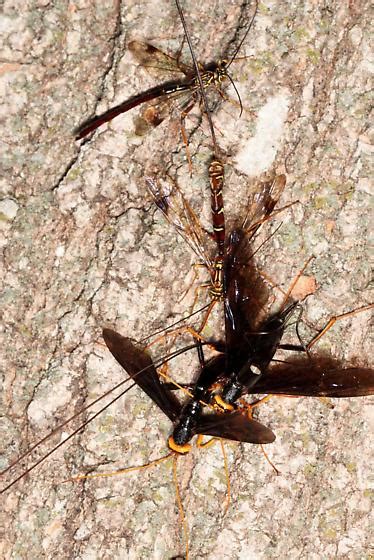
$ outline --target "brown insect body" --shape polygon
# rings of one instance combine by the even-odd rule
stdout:
[[[175,72],[184,74],[183,78],[163,83],[131,97],[119,104],[109,109],[100,115],[90,118],[84,122],[75,131],[76,140],[82,139],[102,125],[110,121],[117,116],[143,104],[157,100],[156,106],[148,106],[145,110],[145,120],[150,124],[156,126],[161,123],[170,111],[172,100],[177,98],[184,93],[188,94],[186,99],[181,102],[181,109],[188,113],[199,97],[199,82],[193,69],[153,46],[143,42],[134,40],[128,44],[128,48],[144,67],[162,66]],[[212,86],[219,89],[221,85],[227,78],[226,60],[201,66],[201,78],[205,89]]]

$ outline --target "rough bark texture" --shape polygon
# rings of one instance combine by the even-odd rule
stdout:
[[[105,324],[137,340],[187,314],[194,293],[179,301],[193,275],[189,271],[196,258],[155,209],[145,188],[143,175],[155,169],[176,175],[195,210],[208,216],[207,164],[211,145],[206,122],[196,128],[196,117],[188,122],[194,177],[190,180],[177,118],[170,119],[140,138],[133,133],[136,110],[114,120],[81,146],[73,140],[72,131],[78,123],[156,82],[134,62],[126,47],[129,39],[145,39],[170,52],[177,51],[183,33],[172,1],[119,2],[4,2],[0,85],[3,93],[1,235],[3,255],[1,309],[5,465],[52,428],[120,380],[124,374],[102,343],[101,330]],[[228,218],[243,217],[245,200],[262,174],[285,170],[288,183],[280,204],[300,201],[282,216],[283,226],[257,256],[261,267],[283,290],[311,254],[317,256],[305,274],[315,278],[318,288],[305,304],[306,322],[321,328],[329,317],[370,303],[367,234],[369,222],[369,2],[312,1],[262,2],[254,25],[240,53],[251,56],[230,67],[245,109],[240,121],[236,105],[221,101],[214,116],[219,142],[225,153],[227,183],[225,197]],[[369,559],[371,497],[368,478],[373,459],[371,442],[373,417],[369,398],[334,401],[334,409],[316,399],[299,399],[274,399],[260,409],[258,418],[275,431],[278,440],[266,449],[282,475],[276,477],[257,446],[227,444],[232,491],[230,508],[224,514],[225,482],[219,445],[196,452],[178,462],[179,480],[190,533],[190,558]],[[167,558],[184,553],[170,463],[147,471],[79,483],[61,483],[73,473],[141,464],[164,454],[170,424],[142,393],[134,389],[5,495],[3,558],[116,559]],[[241,34],[253,8],[244,2],[219,0],[183,3],[200,61],[217,59]],[[316,354],[324,349],[348,364],[369,364],[369,317],[367,312],[337,323],[315,348]],[[185,358],[175,370],[191,367]],[[232,87],[227,94],[236,100]]]

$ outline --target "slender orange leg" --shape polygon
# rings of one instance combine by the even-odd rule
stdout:
[[[196,98],[193,98],[193,100],[184,110],[181,114],[180,121],[182,138],[185,145],[186,152],[186,156],[188,161],[189,168],[191,178],[192,176],[192,161],[188,144],[188,139],[185,126],[185,121],[187,116],[194,106],[196,102]]]
[[[209,283],[203,283],[205,284],[201,284],[195,288],[195,293],[194,300],[192,306],[192,310],[194,309],[196,305],[199,298],[199,293],[200,291],[209,289],[211,286],[211,284]]]
[[[246,229],[245,230],[245,231],[248,236],[252,231],[252,233],[258,229],[260,225],[261,225],[266,222],[271,220],[276,216],[282,212],[299,203],[298,199],[278,209],[274,210],[271,211],[271,213],[263,217],[263,218],[252,224]],[[273,236],[275,232],[274,232],[270,235],[269,239]],[[257,253],[258,249],[256,249]]]
[[[177,63],[177,65],[179,65],[181,58],[185,42],[185,36],[183,36],[181,43],[179,48],[175,54],[175,58]],[[172,37],[169,37],[169,39],[172,39]]]
[[[225,516],[227,512],[230,504],[231,498],[231,486],[229,472],[227,456],[226,451],[224,445],[224,441],[220,438],[220,443],[224,462],[224,466],[226,478],[227,486],[227,491],[226,504],[224,510],[224,514]]]
[[[185,326],[172,330],[174,331],[166,332],[154,339],[153,341],[146,345],[145,349],[149,348],[155,344],[166,340],[168,337],[177,336],[180,334],[184,334],[188,333],[194,338],[202,342],[206,342],[205,338],[200,335],[196,330],[189,326]]]
[[[253,417],[252,412],[253,409],[261,405],[270,400],[274,395],[269,394],[264,397],[263,397],[252,403],[247,403],[246,401],[242,400],[241,399],[240,403],[246,410],[249,417],[251,418]]]
[[[208,309],[202,322],[199,327],[198,332],[199,333],[201,333],[204,329],[207,323],[209,317],[214,307],[218,301],[218,299],[213,299],[213,300],[210,304]]]
[[[207,268],[205,264],[199,263],[194,263],[192,266],[194,270],[194,276],[192,280],[191,284],[183,293],[181,297],[178,301],[178,303],[182,302],[189,292],[191,290],[192,286],[199,277],[199,273],[195,270],[199,268],[203,268],[205,269]],[[192,305],[192,310],[193,310],[195,306],[198,299],[198,295],[196,292],[203,287],[210,286],[210,284],[202,284],[204,285],[199,285],[195,290],[195,296],[194,301]]]
[[[214,127],[215,131],[219,131],[218,132],[222,138],[224,135],[222,131],[216,124],[215,122]],[[204,106],[202,103],[201,107],[202,113],[203,111],[203,116],[207,117],[206,116],[206,113],[204,111]]]
[[[247,107],[239,105],[241,104],[237,101],[236,101],[224,93],[220,88],[216,88],[221,98],[225,101],[226,101],[235,107],[241,109],[247,113],[248,113],[253,116],[257,115],[256,111],[250,109]],[[227,111],[224,112],[228,113]]]
[[[162,367],[157,370],[159,374],[167,383],[172,384],[180,390],[184,392],[188,397],[193,398],[194,398],[194,396],[192,392],[185,387],[181,385],[170,377],[165,371],[162,365]],[[213,410],[214,410],[214,407],[208,403],[202,400],[198,401],[204,406]],[[198,436],[198,443],[200,442],[199,438],[201,438],[204,436]],[[203,447],[207,444],[203,444],[201,445],[197,445]],[[166,365],[168,364],[163,364]]]
[[[278,290],[284,296],[286,296],[286,291],[282,289],[279,285],[276,284],[274,280],[263,271],[259,269],[257,269],[257,271],[262,278],[274,289]]]
[[[188,530],[179,489],[177,474],[177,456],[173,451],[167,455],[143,465],[128,468],[108,473],[98,473],[90,475],[81,475],[62,481],[63,482],[71,482],[96,478],[117,476],[123,474],[136,471],[144,470],[157,465],[173,457],[173,478],[175,487],[177,504],[186,544],[186,554],[185,558],[188,559],[189,548],[188,543]]]
[[[62,481],[63,483],[67,482],[98,478],[105,477],[109,477],[116,476],[127,473],[137,471],[145,470],[149,468],[157,465],[161,463],[174,456],[173,451],[166,456],[162,457],[143,465],[121,469],[116,471],[105,473],[99,473],[87,475],[79,475]]]
[[[163,364],[158,370],[158,372],[159,376],[163,378],[166,382],[172,384],[177,388],[182,391],[189,397],[193,398],[193,394],[187,389],[174,380],[169,376],[167,372],[168,370],[168,364]]]
[[[196,444],[198,448],[207,448],[213,445],[217,440],[217,438],[213,437],[207,441],[205,443],[203,440],[204,436],[201,434],[200,433],[197,437],[197,441]]]
[[[265,458],[270,465],[273,469],[275,471],[276,475],[280,475],[281,474],[279,470],[278,470],[270,459],[264,448],[264,447],[261,443],[260,445],[261,449],[263,454],[264,454]]]
[[[205,343],[209,347],[213,350],[215,350],[214,346],[209,344],[205,337],[200,334],[204,329],[206,325],[213,308],[218,300],[213,300],[210,304],[203,320],[197,331],[193,328],[188,326],[184,326],[173,330],[173,331],[163,333],[145,346],[145,350],[149,348],[155,344],[162,342],[171,337],[174,337],[174,340],[178,335],[185,334],[189,334],[195,339]]]
[[[365,306],[355,310],[341,314],[337,316],[331,317],[326,325],[306,346],[307,350],[308,350],[323,337],[330,328],[338,321],[342,319],[345,319],[349,317],[357,314],[374,308],[374,303],[369,305]]]
[[[210,439],[206,442],[203,442],[203,435],[198,435],[197,440],[197,447],[202,448],[206,448],[211,446],[217,442],[217,439],[220,443],[224,462],[224,467],[226,476],[227,486],[227,493],[226,504],[224,510],[224,515],[226,514],[231,500],[231,487],[229,473],[228,463],[227,456],[224,445],[224,440],[220,438],[216,438],[214,437]]]
[[[217,300],[213,300],[210,304],[203,320],[201,324],[195,332],[197,333],[201,333],[205,327],[212,310]],[[192,312],[195,307],[199,297],[199,291],[204,290],[211,288],[211,283],[206,283],[208,284],[202,284],[198,286],[195,290],[195,295],[193,303],[191,310],[192,310]]]
[[[285,297],[280,307],[280,311],[282,311],[285,307],[289,298],[290,298],[291,294],[300,278],[305,270],[309,264],[309,263],[316,257],[312,255],[305,263],[301,270],[300,270],[291,283],[285,295]]]
[[[294,395],[285,395],[269,394],[251,403],[246,402],[244,399],[240,399],[239,402],[240,407],[248,416],[251,420],[253,417],[252,410],[257,407],[260,406],[268,401],[272,398],[302,398]]]
[[[177,472],[177,457],[174,453],[173,464],[173,479],[175,488],[176,498],[180,519],[184,535],[186,547],[185,550],[185,556],[186,560],[188,560],[189,556],[189,534],[188,527],[185,515],[179,488]]]
[[[265,396],[252,403],[248,403],[244,401],[241,402],[242,406],[248,411],[248,415],[251,419],[252,417],[252,409],[256,408],[256,407],[260,406],[271,399],[272,398],[302,398],[296,395],[285,395],[269,394]]]

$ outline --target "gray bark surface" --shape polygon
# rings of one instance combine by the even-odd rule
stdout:
[[[100,338],[105,325],[137,340],[187,315],[194,298],[194,287],[182,298],[192,281],[195,256],[156,209],[145,187],[144,175],[156,172],[177,177],[180,187],[208,229],[210,199],[206,170],[212,144],[205,120],[198,127],[198,108],[187,122],[194,176],[190,178],[177,114],[143,136],[135,135],[136,109],[114,120],[85,143],[75,143],[72,131],[83,120],[157,83],[157,79],[136,65],[126,46],[131,39],[146,40],[172,54],[181,45],[182,31],[173,2],[163,0],[84,2],[73,3],[40,1],[3,3],[0,78],[2,95],[1,176],[1,366],[3,378],[3,467],[27,449],[29,445],[125,377]],[[225,200],[228,223],[244,218],[246,198],[255,191],[258,180],[278,171],[287,173],[287,184],[279,205],[300,201],[264,229],[269,233],[282,221],[282,226],[256,256],[259,267],[284,291],[312,253],[315,257],[304,276],[316,281],[317,289],[304,303],[305,339],[331,317],[371,303],[368,231],[370,222],[369,123],[370,95],[369,2],[312,1],[261,2],[259,12],[240,54],[249,57],[230,66],[245,109],[240,119],[238,106],[222,99],[213,114],[219,143],[225,153],[226,173]],[[273,399],[259,409],[257,419],[273,429],[278,438],[266,450],[281,474],[277,477],[257,446],[226,444],[231,478],[231,503],[225,514],[226,484],[220,445],[194,451],[178,461],[179,484],[189,528],[190,559],[371,559],[372,494],[369,479],[373,457],[373,411],[371,398],[333,400],[334,408],[318,399]],[[184,552],[170,461],[141,472],[80,482],[62,482],[75,474],[135,466],[164,455],[171,424],[139,390],[132,390],[4,495],[2,559],[167,559]],[[234,1],[188,2],[183,4],[199,60],[206,62],[219,58],[232,41],[236,44],[252,12],[252,5]],[[338,322],[315,347],[315,355],[325,351],[346,364],[371,366],[369,311]],[[188,355],[171,366],[173,376],[190,380],[197,369]],[[218,309],[207,328],[210,337],[222,322]],[[68,426],[49,443],[54,445],[69,433]],[[226,94],[236,102],[232,86]]]

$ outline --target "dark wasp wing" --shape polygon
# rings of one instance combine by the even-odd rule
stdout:
[[[151,358],[147,355],[145,351],[135,346],[131,340],[110,329],[103,329],[103,338],[108,348],[114,357],[136,383],[168,417],[173,422],[178,418],[181,412],[181,405],[172,392],[163,386],[160,380]]]
[[[147,69],[148,73],[155,74],[159,79],[162,72],[175,74],[180,73],[187,77],[191,78],[194,74],[192,67],[181,62],[179,58],[171,56],[152,45],[148,43],[136,40],[133,40],[128,43],[128,48],[134,57],[141,66]]]
[[[272,366],[254,387],[252,392],[300,396],[324,396],[337,398],[374,395],[374,370],[367,368],[358,368],[350,367],[346,368],[338,367],[337,361],[326,358],[320,358],[315,360],[300,360],[290,361]]]
[[[276,176],[271,180],[263,182],[257,187],[255,191],[250,197],[248,202],[246,215],[243,223],[241,227],[246,230],[248,234],[254,234],[257,230],[271,215],[282,194],[286,184],[286,176],[281,174]]]
[[[224,269],[225,315],[226,340],[229,350],[240,344],[240,340],[245,331],[255,331],[257,318],[268,299],[268,293],[265,283],[256,269],[253,262],[253,256],[254,248],[251,241],[262,224],[270,218],[279,199],[285,187],[286,179],[285,175],[277,175],[272,180],[263,182],[257,186],[255,191],[250,196],[247,206],[246,216],[242,225],[233,229],[227,239]]]
[[[223,279],[225,299],[224,301],[226,342],[228,355],[245,343],[243,336],[245,332],[256,332],[257,317],[268,299],[268,290],[262,278],[256,269],[252,257],[253,249],[244,229],[237,228],[231,231],[227,239],[225,261],[224,259]]]
[[[169,181],[162,181],[158,180],[153,177],[146,177],[145,180],[147,187],[153,198],[155,203],[169,223],[173,226],[178,233],[186,242],[194,252],[203,262],[210,271],[212,268],[213,262],[209,255],[210,251],[207,245],[208,238],[200,223],[198,218],[181,191],[176,184]]]
[[[251,419],[239,412],[232,412],[225,414],[210,414],[199,418],[198,424],[195,430],[197,434],[207,435],[220,438],[243,442],[258,444],[264,444],[273,442],[277,436],[268,428],[255,420]]]

